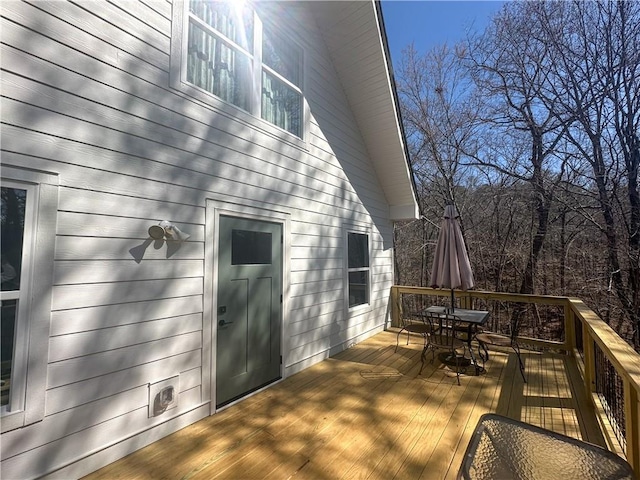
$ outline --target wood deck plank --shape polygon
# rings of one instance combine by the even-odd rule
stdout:
[[[468,442],[468,437],[463,443],[463,436],[472,416],[474,409],[468,406],[480,404],[483,394],[483,390],[487,390],[484,386],[487,380],[487,376],[483,375],[475,381],[470,381],[446,426],[429,461],[429,469],[424,469],[420,477],[426,480],[434,478],[445,478],[449,469],[458,467],[453,464],[457,449],[462,445],[465,446]],[[472,424],[475,427],[477,420]]]
[[[322,442],[315,441],[308,444],[302,444],[298,450],[287,448],[283,451],[282,447],[278,447],[276,451],[270,451],[271,455],[266,455],[262,452],[258,452],[254,457],[263,459],[258,462],[245,462],[239,467],[240,471],[231,470],[232,475],[245,476],[252,478],[259,473],[264,474],[268,469],[269,458],[277,454],[283,457],[304,452],[306,458],[314,462],[307,470],[312,469],[316,463],[315,457],[318,453],[319,448],[339,444],[341,436],[346,436],[348,440],[342,441],[345,449],[351,439],[350,429],[353,424],[359,421],[359,412],[367,410],[362,408],[370,399],[371,395],[384,395],[401,376],[396,367],[400,367],[408,361],[403,357],[391,358],[395,352],[387,345],[377,351],[370,351],[366,357],[351,356],[350,358],[370,363],[351,362],[353,367],[359,369],[360,377],[357,385],[349,385],[356,394],[352,395],[331,395],[337,398],[348,399],[332,408],[337,412],[325,412],[327,417],[333,420],[321,428],[317,423],[314,428],[323,438]],[[288,438],[298,438],[300,433],[299,428],[280,428],[271,428],[273,435],[273,444],[291,447],[293,442],[287,442]],[[303,433],[308,430],[308,426],[296,421],[297,426],[302,428]],[[322,413],[315,409],[313,416]],[[340,460],[344,462],[344,456],[340,455]],[[312,412],[308,407],[304,407],[308,412]]]
[[[373,378],[377,377],[386,379],[384,381],[400,384],[401,382],[408,385],[412,388],[418,388],[419,384],[415,382],[408,383],[399,372],[406,369],[408,363],[410,369],[415,363],[413,357],[419,352],[414,352],[411,356],[398,355],[391,362],[388,369],[368,369],[361,371],[361,375],[365,378]],[[295,468],[280,466],[268,473],[268,478],[287,478],[288,475],[283,475],[287,471],[294,474],[303,464],[296,460],[293,464]],[[295,455],[304,460],[305,467],[310,461],[310,456],[313,452],[315,446],[309,445],[302,449],[295,450]],[[391,398],[387,403],[386,408],[393,413],[399,410],[391,408],[397,399]],[[397,390],[397,386],[392,386],[392,390]],[[380,395],[381,389],[375,394]],[[362,445],[359,445],[359,449],[362,450]]]
[[[346,419],[347,427],[341,430],[334,436],[324,450],[317,452],[306,472],[309,478],[339,478],[355,463],[354,452],[357,459],[357,452],[362,450],[361,442],[365,443],[370,436],[375,434],[373,428],[379,415],[373,414],[394,408],[393,402],[394,391],[398,388],[398,377],[385,375],[384,383],[366,385],[359,395],[358,407],[362,408]],[[376,378],[376,370],[360,372],[364,378]],[[392,360],[391,365],[396,365],[396,362],[406,363],[405,357],[399,356],[400,360]],[[351,448],[356,441],[358,442],[357,449]],[[354,429],[361,434],[356,436],[353,435]],[[417,374],[414,368],[411,368],[411,374]],[[401,346],[397,352],[404,351]],[[393,354],[397,356],[394,346]]]
[[[384,414],[376,417],[371,427],[374,432],[365,443],[361,444],[353,458],[352,465],[341,477],[346,479],[357,478],[367,478],[372,474],[382,460],[389,449],[396,447],[398,439],[403,433],[415,415],[415,410],[424,404],[429,395],[429,384],[427,378],[417,376],[417,371],[410,379],[397,382],[387,397],[384,404],[380,406]]]
[[[393,395],[389,395],[387,404],[388,412],[375,421],[371,426],[373,434],[369,436],[364,444],[354,452],[350,466],[339,478],[349,479],[358,478],[368,478],[374,471],[389,450],[397,447],[397,440],[413,417],[414,408],[417,403],[422,403],[425,396],[425,385],[415,381],[409,382],[398,382]]]
[[[419,376],[422,339],[414,336],[408,346],[402,338],[396,352],[396,331],[387,331],[379,334],[339,354],[157,442],[88,476],[90,480],[123,478],[144,480],[159,478],[191,480],[208,479],[330,479],[455,478],[473,429],[483,413],[496,412],[603,445],[602,437],[581,385],[575,360],[558,354],[523,352],[528,383],[522,381],[515,355],[506,351],[492,351],[484,373],[463,375],[459,387],[454,373],[444,368],[437,359],[432,366],[427,360],[423,373]]]
[[[582,438],[584,440],[606,448],[606,441],[601,431],[593,409],[587,397],[578,367],[575,361],[566,358],[566,368],[567,378],[571,392],[571,397],[576,413],[577,420]]]
[[[370,434],[364,439],[358,439],[358,447],[350,456],[350,463],[340,477],[345,479],[358,478],[366,478],[384,454],[391,447],[390,443],[397,437],[398,431],[404,428],[408,419],[406,411],[412,411],[424,397],[424,383],[417,381],[418,370],[411,368],[420,365],[414,360],[419,354],[419,350],[412,350],[400,348],[396,354],[402,359],[403,366],[399,371],[403,370],[411,374],[406,378],[400,376],[383,397],[379,395],[375,411],[384,413],[380,415],[376,415],[371,419]],[[400,406],[411,406],[408,408],[396,408]]]
[[[414,447],[426,430],[430,430],[430,425],[437,408],[445,401],[453,385],[449,383],[440,382],[429,386],[429,390],[425,395],[416,410],[414,410],[414,414],[409,416],[408,420],[401,432],[393,444],[385,453],[381,460],[375,467],[367,478],[396,478],[395,476],[405,463],[410,457]]]
[[[464,454],[473,432],[481,416],[486,413],[493,410],[493,405],[497,404],[501,389],[500,379],[503,375],[506,362],[498,361],[494,361],[483,374],[485,378],[476,401],[471,408],[467,422],[462,431],[457,444],[453,449],[453,454],[449,467],[443,475],[437,478],[450,479],[456,479],[459,468],[462,463]]]

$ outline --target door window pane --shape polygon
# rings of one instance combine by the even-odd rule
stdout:
[[[232,265],[245,265],[268,264],[272,264],[272,237],[271,233],[233,229],[232,234]]]

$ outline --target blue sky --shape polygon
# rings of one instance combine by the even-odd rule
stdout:
[[[445,43],[452,45],[465,38],[466,33],[470,28],[481,32],[487,24],[490,17],[500,9],[504,2],[475,0],[467,1],[445,1],[425,0],[417,1],[395,0],[382,0],[382,6],[383,14],[393,65],[399,65],[403,49],[413,42],[418,52],[422,54],[437,45]]]

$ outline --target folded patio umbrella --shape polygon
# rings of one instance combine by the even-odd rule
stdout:
[[[462,232],[458,221],[459,215],[454,205],[447,205],[445,211],[437,241],[430,281],[430,286],[436,288],[446,288],[451,289],[451,307],[454,311],[454,289],[466,290],[474,287],[474,279]]]

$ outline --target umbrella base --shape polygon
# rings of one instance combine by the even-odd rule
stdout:
[[[449,366],[467,367],[472,364],[471,360],[463,356],[459,355],[457,360],[450,352],[443,352],[438,354],[438,357],[441,362]]]

